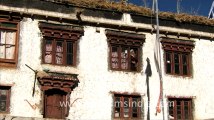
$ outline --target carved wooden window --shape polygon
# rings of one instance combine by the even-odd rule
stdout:
[[[75,66],[76,64],[77,43],[77,42],[82,34],[83,34],[83,29],[79,27],[66,26],[56,25],[44,23],[40,23],[40,29],[42,30],[43,38],[44,38],[43,45],[43,63],[48,64],[60,65],[69,66]]]
[[[8,113],[9,112],[10,102],[10,88],[12,87],[8,86],[0,86],[0,113]]]
[[[165,72],[168,74],[178,75],[185,76],[190,76],[192,71],[192,66],[191,68],[192,62],[192,51],[194,47],[194,46],[193,42],[188,41],[174,40],[162,40],[162,45],[164,50],[164,54],[165,60],[164,58],[165,66]]]
[[[4,66],[15,67],[17,65],[18,51],[18,29],[19,23],[14,21],[11,21],[0,19],[0,66]]]
[[[117,118],[140,118],[141,116],[141,109],[142,105],[141,102],[141,98],[140,96],[136,96],[126,95],[115,94],[114,97],[114,117]]]
[[[143,45],[145,38],[145,36],[144,35],[140,35],[122,32],[119,32],[107,30],[107,33],[106,33],[109,45],[110,51],[109,56],[110,60],[110,66],[112,70],[116,70],[131,71],[140,71],[141,62],[141,54],[139,53],[142,53],[141,48],[142,44]]]
[[[188,99],[174,98],[169,98],[168,101],[169,115],[169,119],[172,120],[190,120],[194,119],[192,117],[192,99]]]

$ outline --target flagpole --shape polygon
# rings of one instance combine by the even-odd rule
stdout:
[[[161,100],[162,106],[161,104],[163,116],[163,120],[165,120],[164,108],[163,93],[163,84],[162,71],[162,67],[161,63],[162,65],[161,58],[161,54],[160,49],[161,51],[160,45],[159,30],[159,25],[158,10],[159,12],[158,7],[158,0],[155,0],[156,6],[155,5],[156,9],[155,12],[156,10],[156,39],[158,42],[157,46],[158,45],[159,62],[160,63],[158,67],[159,67],[159,71],[160,85],[160,92]]]

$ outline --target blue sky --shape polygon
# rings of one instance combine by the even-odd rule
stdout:
[[[181,12],[187,13],[190,14],[206,16],[207,17],[209,13],[211,5],[214,0],[179,0],[181,1],[180,4]],[[176,8],[177,0],[158,0],[159,4],[159,10],[161,11],[165,11],[176,12],[177,6]],[[131,3],[139,5],[144,6],[144,2],[142,2],[146,0],[144,0],[128,0],[128,2],[132,2]],[[147,2],[147,6],[151,8],[152,4],[152,1],[154,0],[147,0],[145,1]]]

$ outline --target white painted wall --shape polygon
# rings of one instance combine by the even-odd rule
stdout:
[[[146,120],[147,106],[146,83],[146,76],[144,72],[146,68],[146,60],[147,56],[151,60],[152,74],[150,78],[150,84],[151,108],[150,106],[151,119],[162,119],[162,112],[155,116],[156,108],[155,110],[159,95],[159,80],[154,61],[154,49],[155,34],[145,33],[137,33],[146,35],[146,40],[142,48],[143,52],[142,61],[143,61],[142,72],[138,73],[115,71],[109,70],[108,57],[108,53],[109,51],[105,34],[105,28],[100,28],[100,33],[96,31],[96,27],[84,26],[84,36],[81,37],[78,44],[78,62],[77,67],[66,67],[47,65],[41,64],[41,46],[42,38],[40,35],[40,31],[38,27],[39,20],[33,20],[29,18],[25,18],[21,21],[20,28],[19,53],[19,60],[17,69],[7,68],[0,68],[0,84],[9,84],[16,83],[12,87],[10,116],[31,117],[35,117],[42,118],[41,112],[42,106],[40,106],[34,111],[25,100],[27,100],[32,104],[40,104],[42,99],[39,84],[36,87],[36,93],[34,97],[32,97],[32,90],[34,78],[34,73],[24,65],[27,64],[37,70],[42,70],[46,68],[50,69],[52,71],[60,71],[79,74],[78,79],[79,77],[80,82],[77,88],[74,89],[71,94],[71,104],[76,98],[77,100],[70,109],[69,119],[111,119],[113,111],[113,95],[110,91],[121,92],[127,92],[131,94],[135,92],[140,93],[144,102],[144,115]],[[164,92],[165,96],[171,95],[172,96],[196,96],[193,100],[194,104],[194,119],[206,119],[214,117],[214,94],[212,93],[213,89],[214,81],[213,82],[214,75],[212,72],[214,64],[213,60],[214,58],[214,43],[207,40],[198,40],[194,40],[196,44],[193,53],[193,77],[190,78],[186,77],[178,77],[167,75],[163,72]],[[165,116],[167,119],[167,97],[164,97],[165,105]],[[128,15],[124,22],[128,24],[132,24],[129,16]],[[172,28],[172,30],[183,31],[178,29]],[[141,24],[141,26],[147,27],[148,25]]]

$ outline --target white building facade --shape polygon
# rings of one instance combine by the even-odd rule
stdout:
[[[163,82],[163,88],[160,87],[160,81],[154,56],[156,35],[152,23],[148,23],[149,17],[120,12],[78,7],[45,1],[40,1],[27,4],[18,4],[7,2],[2,2],[0,6],[0,32],[1,30],[0,52],[0,118],[8,120],[49,119],[139,119],[172,119],[181,120],[200,119],[214,119],[214,98],[213,87],[214,85],[212,69],[214,65],[214,43],[212,42],[214,37],[214,30],[212,25],[177,23],[176,21],[164,19],[160,20],[161,54],[161,59]],[[156,109],[158,103],[162,104],[160,96],[160,90],[163,90],[163,109]],[[43,8],[47,3],[51,7]]]

